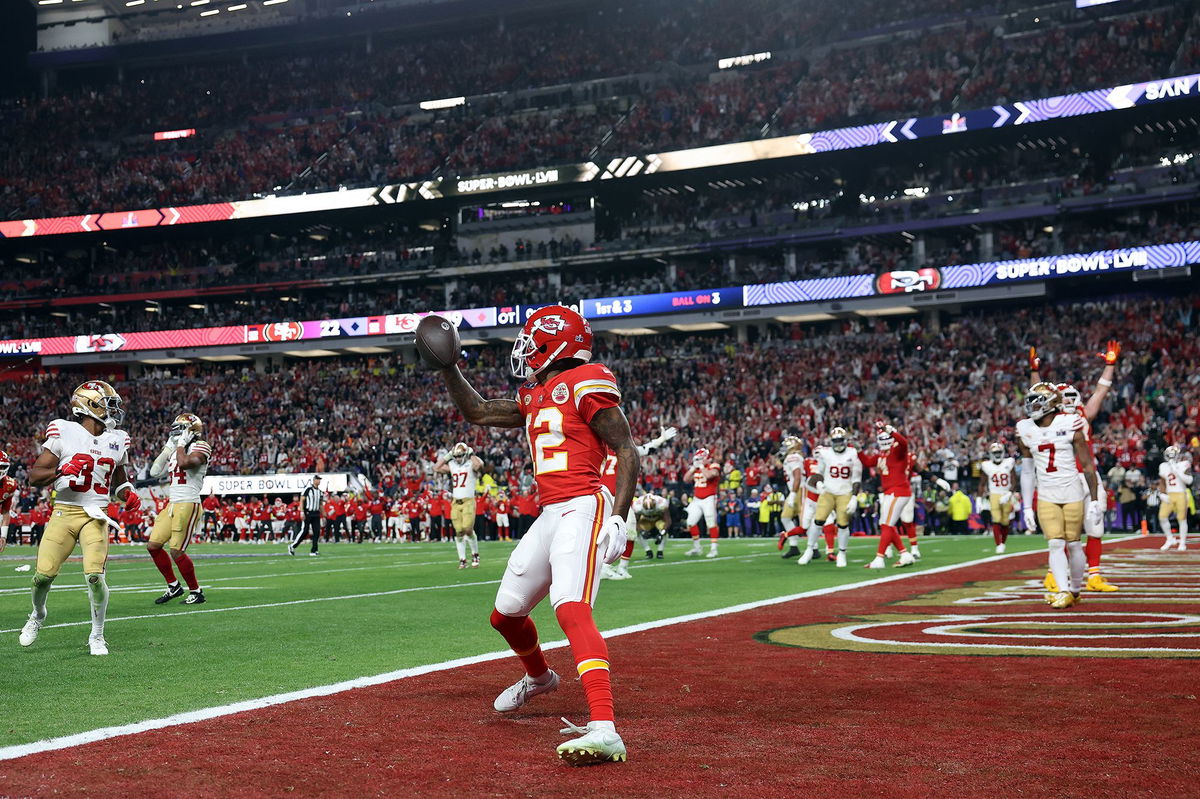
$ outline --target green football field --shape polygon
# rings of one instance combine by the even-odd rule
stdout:
[[[112,590],[106,630],[111,656],[94,658],[87,653],[88,607],[78,560],[66,564],[49,597],[47,623],[33,647],[20,648],[16,636],[29,612],[29,573],[14,570],[35,561],[31,547],[9,547],[0,558],[0,747],[149,719],[499,650],[504,645],[487,620],[511,544],[481,543],[482,567],[458,571],[453,544],[323,544],[320,557],[287,556],[283,545],[199,544],[190,549],[209,602],[200,606],[154,605],[165,584],[141,546],[114,546],[109,553],[108,581]],[[875,539],[853,539],[848,569],[821,560],[802,568],[780,558],[773,539],[722,541],[719,559],[686,558],[687,541],[671,541],[665,560],[645,561],[636,553],[632,579],[602,584],[596,616],[602,631],[846,583],[861,582],[897,572],[870,572],[862,568],[874,553]],[[923,538],[921,569],[974,560],[994,554],[990,537]],[[562,638],[547,601],[534,614],[545,642]],[[1010,539],[1009,553],[1044,547],[1040,535]],[[519,675],[517,663],[511,663],[497,688]]]

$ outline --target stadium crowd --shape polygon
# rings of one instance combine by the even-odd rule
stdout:
[[[521,24],[414,41],[382,35],[369,51],[342,43],[292,57],[261,55],[224,63],[129,70],[124,80],[9,103],[0,113],[7,134],[0,142],[0,204],[10,216],[44,216],[249,198],[258,194],[307,191],[447,174],[468,174],[718,143],[912,115],[948,112],[1079,89],[1110,86],[1174,74],[1176,53],[1186,63],[1190,4],[1128,3],[1089,15],[1047,16],[1035,25],[1020,15],[949,20],[947,4],[928,2],[894,4],[857,0],[859,17],[806,14],[804,4],[772,4],[753,13],[731,0],[711,0],[658,14],[662,1],[621,9],[603,5],[581,18],[537,21],[536,33]],[[712,71],[719,56],[771,51],[774,58],[746,69]],[[898,13],[915,15],[880,39],[877,29],[853,32],[851,19],[895,20]],[[440,97],[486,95],[457,108],[427,113],[411,104]],[[195,138],[153,142],[151,132],[175,127],[197,129]],[[583,84],[528,100],[519,91],[610,78],[602,85]],[[1038,5],[958,2],[991,13]]]
[[[1171,443],[1200,454],[1200,380],[1193,367],[1200,359],[1200,294],[1192,292],[972,311],[956,317],[853,320],[766,328],[754,346],[741,345],[731,334],[605,338],[597,356],[612,367],[624,388],[624,406],[638,441],[654,438],[661,424],[679,427],[679,437],[644,459],[645,485],[683,502],[682,474],[698,447],[708,447],[724,464],[727,499],[745,502],[781,484],[779,444],[788,433],[800,434],[809,446],[820,445],[832,426],[846,426],[858,446],[870,450],[873,421],[888,419],[910,437],[926,478],[945,478],[971,492],[988,443],[999,440],[1014,452],[1013,428],[1029,376],[1025,353],[1034,344],[1045,359],[1042,378],[1075,383],[1088,396],[1101,367],[1094,351],[1106,338],[1119,337],[1124,348],[1111,396],[1094,425],[1098,465],[1118,497],[1129,471],[1143,475],[1137,501],[1143,503],[1164,448]],[[433,485],[433,459],[459,439],[471,444],[487,465],[489,480],[516,495],[529,492],[529,455],[519,431],[487,430],[465,426],[434,374],[391,357],[288,361],[262,371],[209,364],[166,368],[114,383],[127,401],[132,463],[143,478],[173,416],[187,409],[203,417],[214,452],[210,474],[335,471],[362,476],[391,502]],[[37,452],[40,430],[81,378],[73,374],[39,374],[11,385],[0,411],[10,438],[4,442],[20,480]],[[466,369],[485,397],[512,393],[505,351],[471,349]],[[26,486],[20,502],[25,511],[36,506],[39,497]],[[930,517],[944,497],[928,482]]]

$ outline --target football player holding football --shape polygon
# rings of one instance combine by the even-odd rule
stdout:
[[[211,446],[201,438],[204,423],[193,413],[181,413],[173,421],[166,443],[150,467],[150,477],[169,476],[168,505],[157,514],[147,546],[150,556],[167,583],[167,591],[153,601],[157,604],[163,604],[183,595],[185,591],[175,577],[172,565],[173,560],[187,584],[189,593],[183,604],[199,604],[207,601],[196,577],[194,564],[186,552],[202,515],[201,492],[211,453]],[[163,550],[166,544],[169,554]]]
[[[1022,497],[1033,497],[1036,488],[1038,498],[1036,511],[1028,502],[1023,509],[1025,525],[1030,531],[1040,527],[1048,543],[1049,566],[1059,590],[1046,593],[1046,602],[1056,609],[1067,608],[1078,602],[1086,563],[1081,540],[1085,516],[1103,516],[1106,502],[1097,498],[1098,481],[1086,432],[1086,420],[1080,415],[1063,411],[1061,394],[1055,386],[1043,382],[1030,387],[1024,402],[1026,417],[1017,423],[1016,429],[1022,461],[1020,478]]]
[[[77,543],[82,547],[84,573],[91,609],[91,630],[88,641],[91,655],[108,655],[104,632],[104,622],[110,593],[105,580],[105,564],[108,553],[108,525],[118,526],[104,513],[111,497],[123,502],[126,510],[135,510],[142,504],[126,474],[129,435],[119,428],[125,417],[122,399],[110,384],[94,379],[78,386],[70,396],[71,419],[54,419],[47,426],[41,452],[29,472],[29,482],[36,487],[52,486],[56,497],[53,511],[38,548],[36,571],[32,581],[32,612],[19,637],[20,646],[31,646],[36,640],[47,616],[46,602],[52,583]]]
[[[526,674],[494,700],[496,711],[514,712],[535,696],[555,690],[561,682],[544,657],[530,612],[547,594],[570,645],[591,713],[586,728],[569,724],[563,731],[578,736],[558,746],[557,754],[570,764],[585,765],[626,760],[626,748],[615,726],[607,647],[591,613],[600,585],[600,565],[616,561],[625,550],[627,518],[640,470],[638,452],[620,404],[622,396],[612,372],[592,360],[592,332],[589,323],[575,311],[558,305],[541,308],[530,315],[514,343],[511,360],[513,374],[524,380],[515,399],[482,399],[454,363],[439,369],[454,402],[468,422],[485,426],[526,429],[542,512],[513,550],[498,590],[491,622],[522,661]],[[607,450],[617,457],[615,497],[602,486],[599,473]]]
[[[434,472],[451,475],[451,519],[455,534],[455,544],[459,560],[459,569],[467,568],[466,545],[469,541],[472,555],[471,567],[478,568],[480,564],[477,537],[474,530],[476,515],[476,493],[479,476],[483,468],[483,462],[465,442],[457,442],[450,451],[439,458],[434,468]]]
[[[1092,439],[1091,425],[1099,413],[1104,400],[1111,389],[1121,349],[1120,341],[1108,340],[1104,352],[1097,354],[1106,362],[1095,389],[1086,404],[1082,403],[1080,392],[1072,385],[1061,383],[1056,386],[1062,398],[1062,412],[1082,416],[1085,423],[1084,432],[1090,450]],[[1104,518],[1102,513],[1097,519],[1090,516],[1085,518],[1086,541],[1084,546],[1088,575],[1086,587],[1090,591],[1111,592],[1119,590],[1103,578],[1100,567]],[[1029,362],[1031,373],[1031,385],[1040,382],[1040,370],[1044,363],[1034,347],[1030,347]],[[1053,592],[1058,590],[1053,574],[1048,571],[1044,582],[1047,590]],[[1102,482],[1096,488],[1102,493],[1094,498],[1108,503]],[[1032,497],[1022,497],[1026,505],[1032,505]]]

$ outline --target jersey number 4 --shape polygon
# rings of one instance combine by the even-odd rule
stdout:
[[[542,408],[528,423],[527,432],[532,449],[535,476],[568,470],[568,452],[561,448],[566,439],[563,430],[563,413],[555,407]]]
[[[77,453],[71,460],[80,464],[80,473],[68,485],[69,489],[78,493],[86,493],[89,489],[100,495],[108,495],[109,487],[106,481],[115,465],[115,460],[105,457],[97,459],[86,453]]]

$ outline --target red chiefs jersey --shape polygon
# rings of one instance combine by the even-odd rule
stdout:
[[[367,508],[372,516],[378,516],[382,515],[384,507],[383,501],[377,497],[373,497],[367,504]]]
[[[600,474],[600,478],[601,484],[611,492],[615,494],[616,490],[616,477],[618,461],[617,457],[614,452],[608,451],[601,465]]]
[[[600,364],[588,363],[563,372],[543,385],[535,382],[526,383],[518,391],[517,400],[523,415],[539,494],[544,504],[552,504],[598,492],[601,488],[600,472],[607,447],[588,425],[599,410],[619,405],[621,395],[612,372]]]
[[[510,506],[508,499],[500,498],[495,503],[495,512],[498,514],[508,514]]]
[[[881,493],[894,496],[911,496],[912,492],[909,465],[910,464],[908,442],[902,434],[895,431],[892,435],[893,443],[885,455],[859,453],[859,458],[864,466],[877,468],[881,479],[882,489]]]
[[[220,502],[215,494],[211,494],[202,501],[202,507],[207,511],[217,511],[220,507]]]
[[[720,478],[720,466],[714,462],[709,462],[694,471],[694,495],[696,499],[704,499],[716,495]],[[718,477],[708,477],[705,473],[713,470],[717,472]]]
[[[18,485],[15,479],[10,476],[4,476],[0,481],[0,514],[9,513],[12,509],[14,499],[17,491]]]
[[[806,499],[812,502],[816,502],[820,499],[818,493],[808,486],[808,479],[816,473],[820,462],[815,458],[809,457],[804,459],[803,466],[804,487]]]

